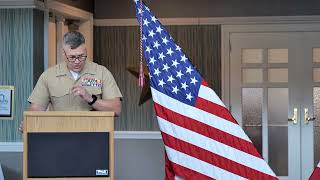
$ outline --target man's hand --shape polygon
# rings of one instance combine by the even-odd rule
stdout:
[[[71,93],[75,96],[79,96],[84,100],[89,103],[90,101],[91,103],[93,99],[92,97],[84,87],[80,86],[74,86],[73,88],[72,86]]]
[[[107,99],[109,100],[102,99],[98,99],[92,106],[95,110],[100,111],[112,111],[116,113],[116,115],[119,115],[121,111],[121,103],[120,98],[114,98],[112,99]],[[74,86],[73,88],[72,86],[71,93],[75,96],[80,96],[84,101],[88,102],[88,103],[93,101],[93,99],[92,97],[84,87],[80,86]]]
[[[44,111],[46,110],[48,105],[45,105],[45,106],[33,103],[31,103],[28,109],[28,111]],[[23,120],[22,120],[19,126],[18,130],[22,133],[23,133]]]

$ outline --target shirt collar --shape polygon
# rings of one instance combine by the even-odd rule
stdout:
[[[80,77],[85,74],[89,74],[94,75],[96,74],[93,64],[91,61],[87,60],[85,63],[83,70],[80,73]],[[71,73],[70,72],[69,70],[68,70],[66,62],[62,62],[64,63],[60,63],[57,67],[56,72],[56,76],[65,76]]]

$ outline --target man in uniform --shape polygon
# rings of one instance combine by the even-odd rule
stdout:
[[[65,58],[64,62],[46,70],[40,77],[33,91],[28,100],[31,103],[29,109],[31,111],[45,111],[50,103],[53,111],[88,111],[92,110],[101,111],[112,111],[119,115],[121,111],[121,93],[110,71],[106,68],[93,62],[87,60],[87,53],[85,45],[85,40],[83,36],[80,32],[69,32],[64,35],[63,54]]]

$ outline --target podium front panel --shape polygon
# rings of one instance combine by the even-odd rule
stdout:
[[[76,112],[58,111],[36,112],[38,111],[26,111],[24,114],[24,130],[23,137],[24,141],[23,170],[23,180],[46,180],[48,179],[53,180],[114,180],[114,113],[112,112],[91,111],[85,112],[82,111]],[[58,164],[55,166],[67,166],[65,165],[60,165],[62,160],[60,159],[60,163],[56,163],[54,158],[48,159],[49,154],[51,154],[50,149],[60,148],[64,147],[65,151],[69,143],[67,140],[73,138],[57,138],[62,140],[59,145],[55,146],[49,143],[48,139],[43,138],[35,137],[44,135],[48,138],[53,138],[53,140],[58,137],[50,137],[48,136],[62,135],[65,133],[75,135],[78,133],[98,133],[108,133],[108,138],[103,137],[104,139],[105,147],[93,148],[102,150],[109,147],[109,152],[105,152],[109,159],[109,166],[103,167],[100,169],[96,169],[95,174],[99,174],[99,176],[85,177],[79,177],[90,175],[89,173],[83,174],[78,174],[79,178],[74,175],[69,176],[68,174],[62,175],[44,174],[40,174],[42,170],[38,169],[36,173],[34,167],[32,167],[35,160],[41,161],[41,158],[47,161],[46,168],[42,168],[52,170],[57,167],[47,167],[53,164]],[[77,154],[78,158],[74,155],[62,155],[69,158],[74,156],[74,161],[69,161],[74,164],[77,160],[77,166],[82,165],[79,161],[84,159],[79,156],[88,156],[84,158],[89,158],[90,155]],[[75,144],[68,149],[77,153],[81,151],[83,144]],[[50,147],[46,151],[40,152],[40,159],[38,153],[34,155],[35,149],[42,148],[43,147]],[[38,144],[44,144],[40,147],[32,147]],[[71,150],[75,146],[81,147],[75,150]],[[98,142],[90,146],[92,147],[99,143]],[[91,150],[91,154],[93,154],[94,150]],[[101,159],[106,158],[101,155]],[[93,158],[85,160],[87,162]],[[28,173],[33,177],[28,177]],[[44,162],[36,162],[40,164]],[[109,167],[109,171],[105,170]],[[93,142],[95,140],[88,140]],[[70,165],[66,167],[72,167]]]
[[[66,177],[109,177],[109,132],[80,132],[64,133],[58,132],[60,133],[28,133],[28,178],[43,178]]]

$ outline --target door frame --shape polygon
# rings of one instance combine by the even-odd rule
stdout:
[[[230,64],[231,57],[230,57],[232,49],[231,40],[231,35],[234,33],[265,33],[272,32],[270,33],[285,32],[311,32],[315,31],[320,32],[320,22],[310,23],[305,23],[299,22],[301,23],[296,23],[280,24],[276,23],[272,24],[271,23],[265,24],[250,24],[238,25],[240,24],[232,25],[222,25],[222,56],[222,64],[221,62],[222,70],[222,98],[225,104],[230,110],[232,109],[231,104],[231,87],[230,83],[231,81],[230,72],[231,72],[230,68],[231,62]],[[264,129],[262,133],[263,143],[264,144],[268,143],[267,135],[268,132]],[[269,146],[263,145],[262,154],[263,152],[263,156],[267,161],[268,147]],[[295,163],[290,163],[290,158],[288,164],[289,171],[297,168]],[[293,143],[298,138],[300,139],[300,134],[299,137],[292,137],[288,137],[288,144]],[[288,179],[290,172],[287,177],[278,177],[281,179]],[[294,127],[289,128],[290,125],[288,123],[288,132],[294,128]],[[291,110],[292,108],[289,109],[289,114],[292,114]],[[303,175],[303,172],[299,174]]]
[[[48,64],[54,65],[62,61],[62,55],[61,51],[62,47],[63,36],[66,30],[65,29],[64,20],[68,18],[71,19],[78,20],[82,23],[79,24],[79,31],[84,35],[86,40],[87,54],[89,60],[93,60],[93,23],[94,25],[93,17],[93,13],[71,6],[58,1],[50,0],[45,0],[44,3],[46,8],[44,12],[45,12],[45,18],[44,22],[45,32],[45,41],[46,39],[45,45],[48,47],[44,49],[48,49],[49,45],[49,35],[50,37],[49,24],[50,20],[49,13],[53,13],[56,17],[56,31],[55,29],[56,42],[53,44],[57,45],[55,50],[57,56],[49,57],[49,52],[45,52],[46,60],[45,64],[50,65]]]

